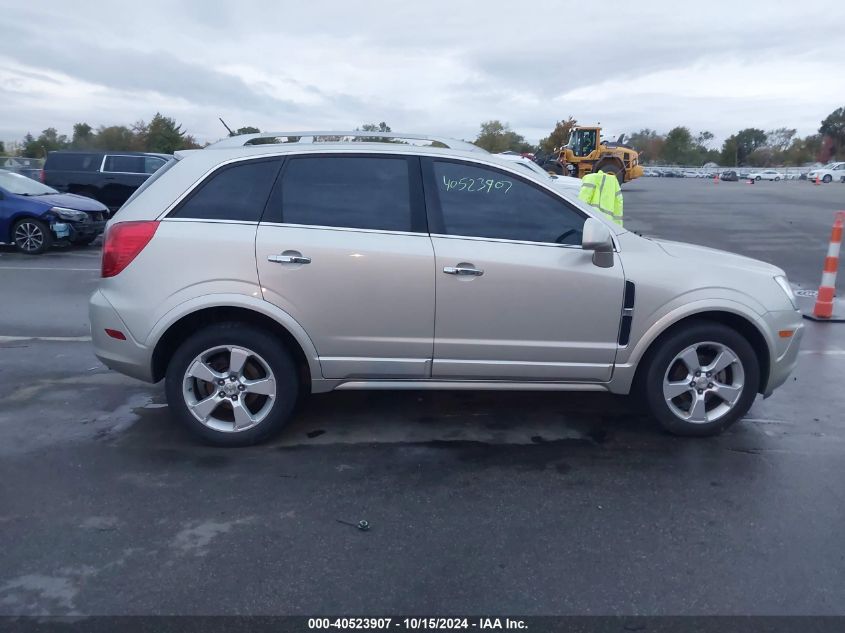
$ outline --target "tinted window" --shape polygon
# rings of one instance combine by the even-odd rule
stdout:
[[[321,156],[294,158],[286,165],[281,188],[281,215],[284,223],[381,230],[410,231],[412,226],[409,181],[409,162],[404,158],[382,157],[333,157]]]
[[[277,159],[238,163],[215,172],[170,216],[174,217],[223,220],[258,221],[261,215],[274,182],[279,163]]]
[[[144,173],[148,174],[152,174],[154,173],[165,164],[166,161],[158,157],[154,157],[146,156],[144,159]]]
[[[75,171],[94,171],[100,168],[102,160],[102,154],[76,153],[49,153],[44,169],[52,170]]]
[[[585,218],[564,202],[534,186],[504,172],[458,163],[434,161],[434,173],[445,234],[525,241],[570,244],[580,244],[582,230]]]
[[[110,155],[106,157],[103,171],[108,172],[141,173],[145,173],[144,168],[145,156],[114,155]]]

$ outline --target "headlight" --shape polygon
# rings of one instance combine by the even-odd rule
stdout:
[[[49,210],[63,219],[71,221],[80,222],[85,220],[88,215],[84,212],[62,207],[53,207]]]
[[[775,276],[774,279],[784,292],[793,306],[793,308],[798,309],[796,301],[796,297],[790,284],[788,280],[785,276]]]

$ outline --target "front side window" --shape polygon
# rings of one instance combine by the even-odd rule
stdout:
[[[279,159],[255,160],[237,163],[224,167],[211,175],[195,190],[191,196],[172,213],[170,217],[202,219],[257,222],[260,218],[274,183],[279,167]]]
[[[442,232],[448,235],[563,244],[580,244],[585,217],[562,200],[535,186],[505,172],[458,162],[434,161],[433,173],[442,217]]]
[[[106,157],[103,172],[132,173],[145,173],[144,168],[144,156],[118,155],[110,155]]]
[[[280,201],[272,204],[267,219],[292,224],[377,230],[412,231],[412,212],[409,171],[411,163],[403,157],[332,156],[294,157],[286,165],[282,179]]]

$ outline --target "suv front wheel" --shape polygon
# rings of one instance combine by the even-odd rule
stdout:
[[[729,427],[748,411],[757,393],[760,373],[757,356],[748,341],[736,331],[722,324],[701,322],[677,329],[666,337],[648,363],[642,386],[650,410],[665,430],[676,435],[695,436],[715,435]]]
[[[299,383],[296,366],[281,340],[260,329],[244,323],[228,322],[209,326],[193,334],[180,345],[171,359],[166,372],[166,389],[168,404],[176,417],[207,442],[222,446],[245,446],[261,442],[278,432],[290,418],[299,394]]]

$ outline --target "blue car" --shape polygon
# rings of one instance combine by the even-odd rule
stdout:
[[[0,241],[14,244],[20,252],[27,254],[43,254],[54,242],[61,241],[84,245],[89,244],[103,232],[108,216],[108,208],[96,200],[73,194],[65,194],[20,174],[0,169]]]

